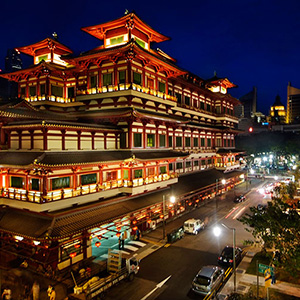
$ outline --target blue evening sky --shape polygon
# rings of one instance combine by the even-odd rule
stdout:
[[[212,77],[215,70],[218,77],[226,77],[239,87],[229,90],[231,94],[238,98],[252,90],[253,86],[257,86],[258,94],[258,110],[268,114],[270,106],[274,103],[276,95],[280,95],[282,103],[286,106],[287,90],[287,85],[289,81],[296,87],[300,88],[300,0],[223,0],[147,1],[121,1],[77,0],[69,1],[61,0],[43,1],[29,0],[24,2],[3,0],[1,4],[1,26],[0,69],[4,69],[4,62],[7,49],[25,46],[39,41],[51,36],[52,32],[57,32],[59,41],[78,53],[85,51],[100,45],[100,41],[81,30],[82,27],[100,24],[123,16],[125,9],[136,12],[138,16],[156,30],[167,36],[172,37],[170,41],[163,42],[157,45],[161,49],[176,59],[179,66],[196,74],[202,78],[207,79]],[[21,57],[27,66],[33,61],[25,55]]]

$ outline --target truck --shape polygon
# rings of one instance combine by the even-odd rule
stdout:
[[[75,284],[73,293],[69,295],[69,299],[77,300],[81,300],[100,299],[104,297],[106,290],[116,284],[125,279],[132,281],[134,277],[138,272],[139,268],[139,261],[137,260],[135,255],[128,255],[121,252],[122,251],[115,252],[109,248],[108,254],[107,265],[107,273],[103,276],[95,276],[80,285]]]

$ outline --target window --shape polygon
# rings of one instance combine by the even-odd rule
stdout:
[[[134,178],[142,178],[143,176],[143,170],[141,169],[137,169],[139,170],[134,170]]]
[[[205,138],[201,138],[201,147],[205,147]]]
[[[112,181],[117,180],[117,172],[115,171],[111,171],[113,172],[107,172],[107,176],[106,177],[107,181]]]
[[[52,85],[51,86],[51,95],[58,97],[63,97],[63,88],[62,86]]]
[[[175,93],[175,95],[177,99],[177,103],[180,104],[181,104],[182,99],[182,95],[179,93]]]
[[[122,149],[126,148],[126,133],[122,132],[120,135],[120,148]]]
[[[95,75],[91,75],[90,78],[90,88],[96,88],[97,86],[97,76]]]
[[[155,174],[155,169],[153,168],[148,168],[148,176],[154,176]]]
[[[68,98],[74,98],[75,96],[75,87],[68,87]]]
[[[40,84],[40,95],[45,95],[46,94],[45,89],[46,88],[45,84]]]
[[[206,161],[205,160],[201,160],[201,164],[202,166],[206,165]]]
[[[31,181],[31,190],[38,191],[39,191],[39,179],[35,178],[32,178]]]
[[[186,168],[190,168],[191,167],[191,163],[192,162],[188,161],[186,163]]]
[[[207,111],[209,111],[210,113],[211,109],[211,105],[209,104],[207,104]]]
[[[212,164],[212,159],[208,159],[208,164]]]
[[[166,166],[161,166],[160,169],[160,174],[166,174],[167,173],[167,169]]]
[[[207,139],[207,147],[211,147],[211,139]]]
[[[167,136],[163,135],[159,135],[159,147],[165,147],[166,146],[166,142],[165,144],[166,141],[166,138],[165,137]]]
[[[97,177],[96,173],[91,174],[83,175],[80,176],[81,180],[81,185],[85,185],[92,184],[97,182]]]
[[[217,147],[221,147],[221,138],[217,138],[216,141],[216,145]]]
[[[182,137],[176,137],[176,147],[182,147]]]
[[[51,182],[52,190],[56,190],[58,189],[70,187],[70,177],[62,177],[60,178],[56,178],[51,180]]]
[[[147,78],[147,87],[151,89],[154,89],[154,80],[150,78]]]
[[[123,170],[123,179],[129,179],[129,170]]]
[[[142,47],[143,48],[145,48],[145,42],[137,38],[135,38],[136,41],[138,45]]]
[[[147,134],[147,147],[155,147],[155,135],[153,134]]]
[[[216,113],[220,114],[221,112],[221,106],[216,106]]]
[[[169,170],[172,171],[173,169],[173,163],[170,163],[169,166]]]
[[[114,45],[122,43],[124,40],[124,36],[120,36],[120,37],[111,38],[110,41],[110,45]]]
[[[191,141],[190,137],[185,137],[185,145],[186,147],[190,147],[191,145]]]
[[[23,177],[19,177],[11,176],[11,187],[18,188],[23,188],[23,179],[24,181]]]
[[[204,109],[203,110],[205,109],[205,105],[204,102],[201,101],[200,104],[200,109]]]
[[[173,136],[168,136],[169,146],[169,147],[173,147]]]
[[[136,84],[141,85],[142,81],[142,77],[140,73],[134,72],[133,73],[133,82]]]
[[[126,82],[126,73],[124,69],[123,71],[119,71],[118,76],[119,74],[119,83],[122,84]]]
[[[140,133],[134,133],[134,147],[142,147],[142,134]]]
[[[176,165],[176,169],[182,169],[183,167],[183,166],[182,162],[177,162]]]
[[[185,105],[190,106],[190,97],[189,96],[185,96]]]
[[[165,93],[166,89],[166,84],[162,82],[159,81],[159,91],[163,93]]]
[[[199,145],[198,141],[199,143],[199,139],[194,137],[193,140],[193,145],[194,147],[198,147]]]
[[[199,166],[199,161],[197,160],[194,161],[194,166],[197,167],[195,166]]]
[[[36,86],[30,86],[29,89],[29,96],[36,96]]]
[[[25,87],[21,87],[20,91],[20,95],[21,97],[25,97],[26,95],[25,96],[26,90],[26,88]]]
[[[172,96],[173,94],[173,90],[172,89],[168,89],[168,95]]]
[[[107,73],[103,74],[103,86],[111,85],[112,83],[112,73]]]

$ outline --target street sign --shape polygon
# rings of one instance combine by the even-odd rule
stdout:
[[[274,272],[274,268],[268,265],[260,264],[258,264],[258,271],[259,273],[263,273],[263,275],[266,269],[270,269],[270,271]]]

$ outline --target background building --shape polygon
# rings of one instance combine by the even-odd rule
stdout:
[[[286,123],[290,124],[293,123],[299,123],[300,119],[300,89],[296,88],[291,85],[291,82],[288,83],[287,92],[287,114]]]

